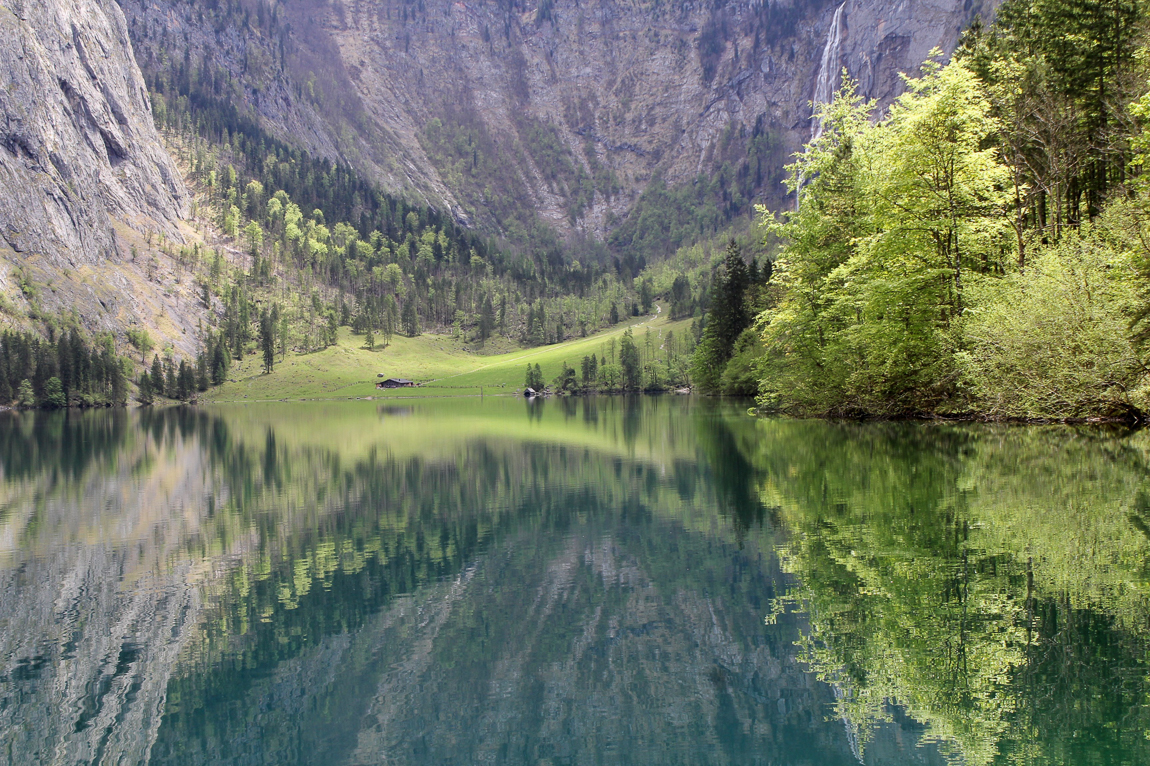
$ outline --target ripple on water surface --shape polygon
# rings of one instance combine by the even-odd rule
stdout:
[[[420,401],[400,406],[363,402],[0,416],[0,763],[359,764],[377,763],[1150,764],[1147,661],[1150,434],[1078,428],[755,420],[740,405],[677,397],[534,400],[502,398]]]

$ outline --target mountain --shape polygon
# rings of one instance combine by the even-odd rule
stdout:
[[[5,0],[0,3],[0,71],[4,72],[6,87],[0,90],[0,321],[7,327],[77,324],[92,332],[147,328],[185,355],[195,353],[195,329],[202,315],[187,298],[192,285],[179,277],[171,256],[188,235],[189,195],[181,172],[154,126],[150,96],[134,56],[123,11],[111,0]]]
[[[274,140],[340,166],[340,183],[369,192],[372,186],[441,211],[394,235],[398,241],[442,218],[484,237],[495,237],[522,254],[546,252],[547,270],[561,272],[560,242],[581,243],[566,256],[610,270],[604,244],[625,262],[618,270],[625,290],[644,264],[719,230],[761,201],[785,206],[782,166],[811,137],[810,101],[830,98],[841,65],[859,79],[862,91],[886,104],[902,88],[899,72],[914,71],[932,48],[953,49],[960,31],[982,8],[977,1],[907,2],[893,7],[872,0],[685,3],[557,0],[477,2],[366,0],[361,2],[112,0],[0,0],[0,61],[10,84],[0,95],[0,309],[9,325],[71,321],[91,330],[147,329],[182,355],[194,355],[220,304],[204,294],[206,246],[243,270],[248,249],[212,234],[217,198],[194,202],[185,186],[200,151],[180,144],[210,114],[218,125],[255,125],[256,146]],[[419,295],[421,317],[433,325],[430,306],[451,292],[468,317],[482,293],[423,286]],[[319,191],[337,181],[322,162],[304,166],[297,187]],[[154,121],[179,112],[183,127],[161,137]],[[543,288],[532,287],[513,294],[519,315]],[[569,289],[537,265],[534,270],[561,292]],[[361,209],[348,219],[368,239]]]
[[[539,222],[563,235],[577,232],[602,240],[630,215],[650,207],[663,187],[700,186],[682,205],[710,207],[707,224],[747,211],[752,200],[783,203],[782,164],[811,136],[810,104],[821,81],[827,98],[842,65],[860,80],[861,91],[887,104],[901,89],[900,71],[914,73],[933,47],[952,51],[961,29],[981,10],[981,3],[955,0],[885,4],[873,0],[675,3],[616,0],[504,0],[466,3],[449,0],[369,0],[355,2],[232,0],[202,4],[149,0],[122,0],[134,43],[150,82],[168,95],[236,104],[282,140],[354,167],[389,190],[408,192],[452,211],[457,220],[520,240]]]

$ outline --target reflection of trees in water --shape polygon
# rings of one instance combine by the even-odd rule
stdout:
[[[260,439],[213,440],[214,460],[233,482],[250,483],[254,490],[235,493],[243,501],[218,511],[248,518],[259,532],[260,548],[215,586],[201,635],[170,685],[169,706],[153,756],[160,762],[188,757],[188,742],[202,743],[201,760],[219,758],[224,743],[264,729],[252,699],[266,693],[268,667],[300,667],[306,695],[320,669],[305,670],[316,649],[344,639],[370,642],[370,627],[402,607],[401,595],[438,592],[501,542],[516,541],[514,549],[536,569],[561,556],[572,535],[585,535],[588,527],[613,531],[642,561],[646,576],[667,594],[713,593],[713,598],[693,606],[701,635],[712,635],[724,599],[735,599],[754,620],[738,628],[737,641],[752,646],[773,587],[754,552],[742,554],[719,542],[696,544],[690,531],[674,525],[680,508],[716,507],[710,467],[684,461],[674,464],[672,479],[659,464],[607,456],[563,444],[476,439],[434,460],[376,454],[351,462],[315,449],[289,449],[269,428]],[[754,755],[750,744],[763,741],[744,734],[749,716],[797,727],[789,741],[809,746],[825,698],[809,687],[780,702],[778,681],[761,680],[756,659],[732,671],[712,666],[718,718],[700,717],[700,743],[719,733],[733,763]],[[531,629],[532,620],[508,619],[532,595],[507,588],[508,603],[484,604],[485,595],[464,610],[466,615],[494,615],[478,626],[466,621],[458,638],[436,639],[436,664],[493,673],[490,656],[525,639],[542,642],[523,653],[539,669],[563,663],[572,638],[585,630],[581,622],[562,627],[563,639]],[[300,716],[317,724],[303,732],[290,720],[276,736],[259,734],[270,752],[296,752],[286,740],[300,736],[331,757],[355,734],[372,689],[388,668],[367,654],[351,653],[362,672],[348,673]],[[591,424],[617,425],[626,444],[654,438],[649,418],[678,415],[637,401],[597,402]],[[609,652],[617,645],[673,626],[638,619],[621,637],[600,639],[596,651]],[[561,614],[587,621],[618,594],[599,585],[585,608],[567,604]],[[613,608],[627,626],[630,608],[622,601]],[[477,690],[494,681],[464,676]],[[793,633],[774,650],[786,656]],[[799,673],[787,683],[806,685]],[[340,710],[334,719],[319,711]],[[463,726],[459,737],[475,736]],[[458,704],[449,694],[441,702]]]
[[[875,722],[889,716],[889,703],[896,700],[967,763],[1150,763],[1145,668],[1150,607],[1147,601],[1147,539],[1136,531],[1150,440],[1146,434],[1101,434],[1091,430],[887,424],[867,425],[776,421],[759,424],[760,438],[748,455],[759,471],[764,501],[778,506],[791,540],[782,549],[783,560],[798,582],[790,597],[811,615],[811,627],[804,644],[811,667],[844,690],[839,710],[865,734]]]
[[[134,434],[128,413],[119,408],[91,412],[63,411],[39,411],[24,413],[9,411],[0,412],[0,464],[4,481],[24,479],[51,471],[58,480],[75,480],[92,466],[113,456]]]
[[[390,655],[371,636],[413,604],[431,613],[458,598],[442,638],[414,616],[394,641],[431,642],[423,683],[461,690],[480,672],[494,685],[550,668],[553,688],[571,689],[585,667],[562,668],[576,639],[590,630],[584,662],[610,679],[615,656],[641,684],[670,684],[666,663],[706,681],[696,691],[703,707],[678,714],[696,722],[698,741],[716,744],[714,761],[745,762],[765,739],[764,721],[778,743],[823,737],[827,763],[851,762],[849,749],[820,726],[827,694],[789,662],[795,626],[763,635],[759,614],[766,611],[780,576],[763,552],[773,528],[757,480],[772,463],[757,452],[761,426],[750,419],[732,420],[721,404],[651,397],[606,397],[506,405],[515,427],[531,418],[528,441],[490,431],[430,449],[393,453],[385,437],[374,450],[353,451],[311,440],[270,418],[239,418],[191,408],[133,412],[119,426],[94,412],[24,436],[7,434],[4,450],[39,456],[24,469],[32,484],[64,470],[54,462],[66,454],[72,476],[99,477],[130,454],[139,480],[185,474],[200,477],[189,492],[156,509],[155,525],[171,537],[149,566],[177,571],[190,599],[185,571],[195,571],[196,603],[180,612],[182,660],[169,659],[165,717],[153,754],[156,761],[183,761],[191,749],[219,755],[236,736],[249,736],[280,705],[317,726],[314,745],[353,735]],[[410,719],[376,699],[371,713],[415,724],[438,709],[455,710],[451,694],[413,697]],[[549,612],[533,611],[536,596],[509,586],[537,581],[568,595]],[[284,718],[281,739],[267,743],[268,751],[299,754],[309,739]],[[589,699],[626,697],[623,680],[597,689],[583,681]],[[505,590],[482,589],[477,565],[499,568]],[[69,439],[91,446],[91,455],[60,452]],[[529,662],[519,676],[490,660]],[[96,632],[114,616],[111,611],[84,623]],[[556,421],[584,440],[554,438]],[[348,409],[346,429],[360,428],[361,410]],[[414,420],[374,411],[370,422]],[[541,685],[525,696],[542,712]],[[657,728],[652,710],[635,709],[634,714]],[[122,550],[156,545],[146,534]],[[508,702],[499,714],[524,714]]]
[[[757,468],[747,459],[745,445],[740,444],[737,431],[754,433],[754,422],[749,418],[733,420],[722,409],[708,408],[698,419],[698,442],[701,453],[705,456],[711,482],[718,497],[720,511],[731,518],[740,541],[749,529],[763,525],[767,512],[759,492]],[[689,488],[693,486],[687,476],[680,479],[680,485]]]
[[[515,535],[518,528],[542,526],[558,539],[570,528],[598,515],[637,524],[650,524],[654,508],[671,519],[684,504],[714,503],[703,467],[693,464],[676,464],[675,481],[703,489],[683,498],[656,464],[612,458],[562,444],[474,439],[453,453],[431,460],[418,456],[399,458],[377,452],[351,462],[333,450],[288,447],[268,425],[260,438],[238,437],[223,419],[192,411],[154,417],[147,423],[157,440],[185,436],[201,444],[229,493],[214,511],[214,535],[233,538],[253,530],[257,546],[212,586],[203,630],[178,676],[179,700],[213,700],[242,697],[248,678],[257,679],[264,667],[293,657],[327,636],[355,630],[395,597],[456,575],[495,539]],[[648,432],[651,417],[669,414],[644,408],[641,400],[594,403],[595,413],[606,411],[605,422],[617,423],[631,445]],[[185,702],[168,710],[172,723],[192,714]],[[528,417],[536,418],[546,404],[528,404]]]

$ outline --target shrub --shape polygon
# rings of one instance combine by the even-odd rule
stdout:
[[[1135,300],[1135,284],[1129,259],[1089,234],[1068,234],[1058,246],[1041,251],[1024,272],[980,283],[971,290],[972,306],[963,317],[964,351],[957,356],[977,406],[992,415],[1007,417],[1074,417],[1124,415],[1138,412],[1131,394],[1142,369],[1128,333],[1129,323],[1124,312]]]

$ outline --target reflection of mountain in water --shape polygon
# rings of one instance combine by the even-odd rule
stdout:
[[[139,471],[151,463],[155,445],[122,413],[97,413],[81,416],[60,413],[7,419],[0,431],[0,463],[4,468],[0,522],[0,731],[7,763],[110,763],[142,761],[155,737],[164,712],[166,688],[181,647],[196,624],[201,600],[189,577],[193,563],[186,559],[164,566],[165,557],[179,554],[188,534],[179,517],[163,511],[164,523],[156,524],[164,507],[180,508],[179,498],[205,496],[202,453],[180,439],[167,443],[176,473]],[[149,540],[133,546],[114,544],[135,532],[148,532]]]
[[[654,520],[647,509],[633,508],[625,520],[606,512],[561,528],[531,528],[507,537],[460,573],[395,600],[356,630],[334,634],[250,680],[229,704],[170,713],[153,754],[160,763],[538,763],[770,763],[847,764],[855,762],[841,725],[827,725],[829,692],[796,663],[793,623],[766,630],[760,616],[778,578],[759,557]],[[183,678],[171,687],[181,699],[200,698],[197,679]]]
[[[0,734],[8,762],[71,763],[405,763],[551,762],[867,764],[1019,761],[1137,763],[1143,754],[1146,598],[1147,438],[1068,437],[1066,432],[751,421],[714,405],[665,398],[524,404],[520,401],[415,404],[399,418],[365,406],[20,416],[0,437]],[[798,611],[768,626],[762,620],[789,592]]]
[[[337,448],[295,439],[273,419],[261,425],[187,410],[21,417],[0,436],[4,473],[0,522],[0,645],[5,683],[0,688],[0,731],[5,742],[39,762],[322,763],[408,757],[411,761],[599,757],[665,762],[677,745],[680,761],[741,762],[802,744],[828,763],[850,761],[842,731],[822,724],[829,693],[792,662],[793,625],[764,630],[760,617],[777,584],[765,546],[732,546],[710,467],[682,458],[694,425],[683,431],[675,420],[691,412],[638,403],[591,405],[581,418],[566,408],[536,408],[528,438],[456,437],[445,446],[393,456],[394,436],[350,458]],[[557,421],[590,436],[581,447],[544,437]],[[528,418],[516,401],[509,426]],[[675,441],[675,460],[657,457]]]

